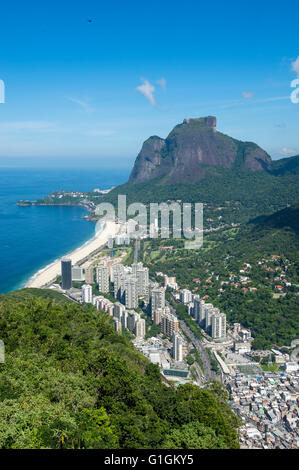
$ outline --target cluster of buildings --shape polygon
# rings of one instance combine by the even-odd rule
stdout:
[[[84,277],[83,268],[76,266],[72,267],[71,259],[63,259],[61,263],[62,283],[62,289],[67,290],[72,289],[72,280],[85,281],[81,288],[81,297],[82,303],[87,303],[95,305],[97,309],[103,310],[113,317],[116,331],[120,332],[123,326],[129,330],[138,338],[144,338],[146,330],[145,321],[140,314],[133,310],[128,310],[138,308],[138,301],[139,297],[147,294],[149,282],[148,275],[148,269],[138,265],[133,265],[131,269],[119,264],[111,265],[106,260],[99,266],[91,266],[85,269],[85,277]],[[102,296],[94,296],[93,293],[92,283],[96,282],[101,293],[109,293],[109,285],[110,279],[116,286],[115,297],[123,302],[113,302]],[[119,279],[118,275],[121,271],[124,275],[120,285],[117,283]]]
[[[154,284],[150,290],[150,296],[148,308],[152,320],[155,325],[160,325],[162,334],[167,336],[171,338],[173,342],[172,347],[172,356],[175,361],[179,362],[183,362],[183,339],[179,332],[179,322],[177,317],[173,314],[171,312],[165,301],[165,288],[158,285]]]
[[[62,281],[62,289],[69,291],[72,287],[72,281],[85,281],[81,288],[81,302],[95,305],[97,309],[105,310],[113,317],[116,331],[121,331],[122,327],[126,328],[132,332],[137,339],[145,337],[146,327],[145,320],[135,310],[139,308],[139,301],[143,301],[144,309],[150,317],[155,325],[160,325],[161,333],[171,338],[173,342],[172,351],[173,360],[180,362],[183,360],[183,340],[179,333],[179,323],[177,317],[171,313],[165,302],[165,288],[156,283],[152,283],[149,278],[149,270],[140,263],[133,263],[130,267],[122,264],[109,262],[105,259],[99,266],[90,266],[84,270],[78,266],[72,267],[71,260],[63,259],[61,263]],[[114,298],[118,301],[114,302],[104,297],[110,292],[110,282],[113,286]],[[94,296],[92,285],[95,281],[102,296]]]
[[[113,302],[103,296],[95,296],[93,299],[93,303],[98,310],[102,310],[107,312],[113,318],[116,332],[121,332],[123,327],[132,332],[135,335],[136,339],[140,339],[144,338],[146,331],[146,325],[145,321],[140,314],[133,310],[127,310],[125,306],[119,302]]]
[[[175,300],[178,300],[185,304],[188,308],[188,312],[195,320],[202,329],[211,337],[215,340],[224,341],[226,338],[226,315],[223,313],[211,303],[207,303],[196,294],[193,294],[189,289],[182,289],[173,294]]]
[[[179,334],[179,323],[177,317],[171,313],[169,307],[166,306],[165,295],[165,288],[156,283],[151,282],[149,278],[149,271],[147,267],[144,267],[142,263],[133,263],[132,266],[125,266],[121,264],[116,264],[111,266],[110,275],[110,280],[114,286],[114,296],[122,304],[131,309],[137,308],[139,304],[139,300],[143,300],[143,307],[155,325],[160,325],[162,334],[166,335],[172,338],[173,342],[173,358],[177,361],[183,361],[182,337]]]
[[[299,398],[299,377],[297,373],[287,374],[276,374],[264,372],[262,376],[248,376],[243,374],[237,373],[228,385],[231,400],[230,404],[235,412],[241,419],[243,423],[240,429],[240,443],[243,448],[299,448],[299,415],[297,403]]]
[[[114,285],[114,297],[129,308],[137,308],[139,303],[139,299],[143,300],[145,304],[148,304],[149,298],[149,270],[140,263],[133,263],[132,266],[125,266],[121,264],[115,264],[111,266],[110,275],[110,280]]]

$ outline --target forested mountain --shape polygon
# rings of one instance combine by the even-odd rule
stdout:
[[[177,389],[162,383],[158,367],[152,364],[123,336],[114,332],[111,317],[95,308],[66,302],[64,297],[53,299],[45,290],[32,292],[24,291],[0,296],[0,338],[5,344],[5,363],[0,364],[0,448],[154,448],[239,448],[236,428],[238,420],[227,404],[226,393],[215,384],[206,390],[192,385],[181,386]]]

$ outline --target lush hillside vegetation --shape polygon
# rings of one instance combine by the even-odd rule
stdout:
[[[173,240],[153,240],[146,242],[143,248],[143,259],[150,267],[152,274],[160,271],[176,277],[180,287],[189,287],[222,309],[227,315],[229,321],[233,322],[237,321],[250,328],[255,338],[254,345],[257,349],[270,347],[274,344],[281,345],[289,345],[292,340],[299,337],[298,313],[299,309],[299,269],[298,265],[299,253],[298,225],[299,215],[299,205],[294,205],[267,217],[261,217],[235,229],[224,230],[204,235],[204,243],[201,250],[184,250],[183,241]],[[174,247],[163,251],[163,245]]]
[[[57,303],[63,303],[61,304],[69,303],[73,302],[67,297],[57,292],[50,289],[26,288],[24,288],[17,291],[11,293],[5,294],[0,294],[0,301],[4,302],[9,300],[16,301],[24,301],[27,299],[32,299],[32,297],[37,297],[55,301]]]
[[[0,298],[0,338],[4,341],[6,353],[5,363],[0,364],[0,448],[237,448],[239,443],[235,428],[239,422],[226,403],[227,395],[214,384],[207,390],[190,385],[181,386],[177,389],[162,384],[158,368],[137,352],[124,336],[115,333],[110,319],[105,313],[97,311],[92,306],[83,307],[73,303],[60,302],[49,297],[26,295],[21,291]]]

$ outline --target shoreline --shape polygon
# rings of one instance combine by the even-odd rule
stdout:
[[[63,256],[36,272],[25,285],[25,288],[41,288],[54,281],[57,276],[61,274],[61,259],[66,257],[72,260],[72,265],[75,265],[92,254],[92,253],[101,248],[107,243],[109,236],[113,236],[119,231],[119,225],[112,221],[104,221],[103,229],[97,234],[96,232],[95,236],[73,251]]]

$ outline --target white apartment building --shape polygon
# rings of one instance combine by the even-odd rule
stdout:
[[[189,304],[187,303],[192,302],[192,292],[190,290],[186,289],[182,289],[180,293],[180,300],[185,304]]]
[[[135,333],[136,339],[140,339],[144,338],[146,331],[146,324],[144,319],[141,318],[137,320],[135,326]]]
[[[154,312],[158,309],[164,309],[165,307],[165,289],[162,287],[157,287],[151,290],[151,317],[153,321],[154,316]]]
[[[217,339],[222,339],[226,337],[226,315],[223,313],[214,313],[211,320],[212,322],[212,338]]]
[[[87,284],[84,284],[82,287],[82,302],[85,303],[93,303],[92,288],[92,286]]]
[[[113,316],[121,320],[122,316],[125,311],[125,306],[119,302],[116,302],[113,304],[114,308]]]
[[[125,270],[123,265],[120,264],[116,264],[111,267],[111,280],[114,284],[114,297],[117,298],[121,298],[121,293],[122,279],[125,273]]]
[[[146,266],[145,268],[142,263],[132,264],[132,271],[133,275],[137,278],[138,284],[138,296],[140,297],[144,297],[148,302],[149,292],[149,270]]]
[[[172,352],[173,354],[173,358],[175,361],[182,362],[183,360],[183,340],[181,336],[177,333],[174,333],[173,336],[173,348]]]
[[[108,267],[104,265],[101,265],[96,267],[96,281],[98,285],[99,291],[103,293],[108,293],[109,291],[109,274]]]
[[[126,307],[130,309],[138,308],[138,280],[132,275],[127,275],[124,280],[125,302]]]
[[[164,309],[160,308],[157,308],[154,312],[153,317],[153,321],[155,325],[159,325],[161,322],[162,316],[164,313]]]
[[[220,309],[214,308],[215,307],[211,304],[205,304],[204,306],[205,324],[204,328],[207,333],[210,334],[211,334],[212,322],[212,316],[217,313],[220,313],[219,310]]]

